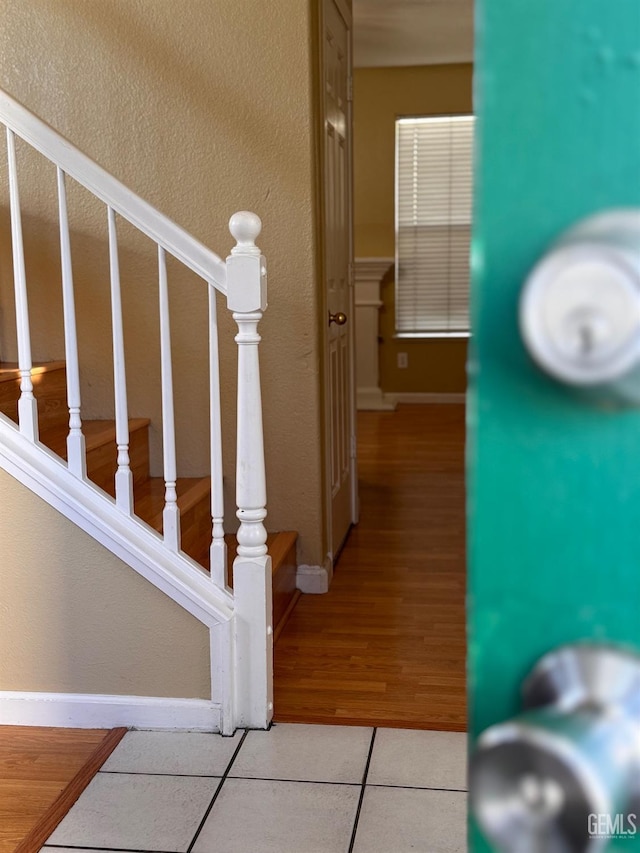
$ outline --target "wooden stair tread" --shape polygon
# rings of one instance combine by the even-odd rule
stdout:
[[[272,573],[275,574],[278,569],[291,548],[295,547],[298,534],[294,531],[280,531],[282,532],[268,533],[267,538],[267,550],[272,559]],[[225,540],[227,547],[227,564],[230,571],[237,552],[237,537],[233,534],[225,534]]]
[[[280,565],[282,561],[290,550],[296,546],[298,535],[296,531],[282,531],[277,533],[268,535],[267,542],[268,552],[271,557],[275,573],[275,567]],[[269,537],[272,537],[272,542],[269,541]]]
[[[115,445],[115,420],[84,420],[82,424],[82,430],[85,437],[86,449],[89,452],[101,446],[110,442]],[[58,426],[50,427],[40,433],[40,442],[62,458],[67,459],[67,438],[69,430],[67,426]],[[132,433],[138,429],[147,428],[150,424],[150,420],[146,418],[134,418],[129,420],[129,432]]]
[[[165,501],[165,483],[163,478],[153,477],[136,487],[134,495],[135,513],[145,522],[158,531],[162,531],[162,517]],[[178,504],[181,514],[185,513],[206,496],[210,495],[210,477],[200,478],[178,478],[176,485]]]
[[[274,642],[278,637],[296,604],[300,594],[296,587],[296,577],[297,567],[296,550],[297,534],[294,530],[274,533],[269,533],[267,537],[267,548],[272,561],[272,592],[273,614]],[[237,540],[235,535],[228,534],[224,536],[227,544],[227,577],[229,586],[233,588],[233,563],[237,549]]]
[[[20,378],[18,362],[4,362],[0,361],[0,382],[15,380]],[[34,364],[31,371],[32,377],[54,370],[66,369],[66,363],[63,361],[53,361],[51,362],[45,362]]]

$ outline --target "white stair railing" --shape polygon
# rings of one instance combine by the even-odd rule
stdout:
[[[231,217],[230,230],[237,243],[226,262],[120,183],[7,94],[0,92],[0,121],[7,129],[10,202],[16,305],[17,340],[21,386],[19,404],[19,437],[13,424],[0,414],[0,464],[68,515],[209,627],[211,635],[212,707],[217,726],[227,734],[238,726],[267,727],[272,715],[272,649],[271,568],[266,546],[266,493],[257,328],[266,306],[266,263],[255,242],[262,226],[256,214],[241,212]],[[67,466],[56,460],[38,442],[37,403],[33,393],[30,331],[15,140],[18,136],[55,164],[57,176],[69,425]],[[87,481],[85,440],[82,432],[80,370],[65,179],[69,175],[107,205],[111,299],[117,462],[115,502]],[[209,574],[180,550],[180,521],[176,488],[177,478],[175,422],[166,252],[203,278],[209,297],[209,325],[211,493],[211,561]],[[162,539],[134,517],[133,476],[130,463],[126,361],[116,223],[116,214],[126,219],[155,242],[158,248],[163,446],[165,493]],[[233,592],[227,587],[222,464],[222,439],[216,291],[225,294],[238,328],[238,371],[236,488],[239,528]],[[64,501],[54,501],[51,495],[65,492]]]

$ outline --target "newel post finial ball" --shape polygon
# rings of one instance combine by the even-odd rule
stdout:
[[[231,251],[234,254],[241,253],[260,254],[259,249],[255,245],[255,241],[260,233],[262,226],[261,219],[254,213],[247,211],[238,211],[230,218],[229,225],[229,229],[237,244]]]

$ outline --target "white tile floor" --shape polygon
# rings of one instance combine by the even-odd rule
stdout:
[[[232,739],[210,734],[171,732],[129,732],[45,845],[44,853],[67,850],[98,851],[152,851],[156,853],[410,853],[463,853],[466,849],[466,735],[393,729],[276,724],[267,732],[238,732]]]

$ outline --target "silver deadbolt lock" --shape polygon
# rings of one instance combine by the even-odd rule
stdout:
[[[630,383],[633,396],[640,399],[640,210],[622,209],[599,214],[583,221],[566,233],[532,270],[525,284],[520,303],[520,328],[527,349],[539,366],[557,380],[573,386],[588,387]]]
[[[581,644],[561,648],[541,659],[523,686],[523,713],[516,719],[490,727],[479,737],[470,767],[471,808],[489,841],[502,853],[596,853],[607,848],[612,833],[630,836],[640,835],[640,656],[624,650],[597,645]]]

